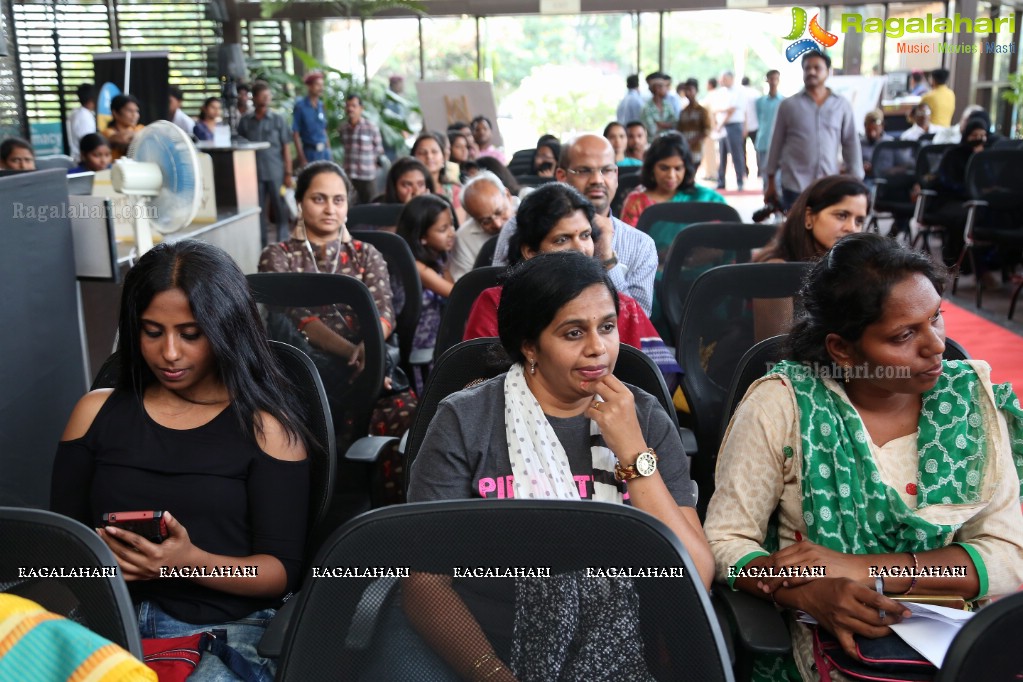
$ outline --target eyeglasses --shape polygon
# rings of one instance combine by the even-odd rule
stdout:
[[[490,216],[477,220],[477,224],[484,229],[490,229],[498,226],[498,221],[504,219],[506,214],[506,208],[499,208]]]
[[[609,165],[601,168],[590,168],[586,167],[580,168],[570,168],[566,169],[567,173],[573,176],[582,176],[588,178],[598,173],[602,177],[607,177],[615,175],[618,173],[618,166]]]

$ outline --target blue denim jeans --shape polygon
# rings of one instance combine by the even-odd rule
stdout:
[[[213,630],[227,630],[227,645],[234,649],[252,666],[260,682],[273,682],[277,662],[260,657],[256,648],[270,620],[277,612],[273,608],[255,612],[239,620],[221,624],[197,625],[180,621],[169,615],[153,602],[143,602],[138,606],[139,626],[142,638],[169,638],[182,637]],[[219,657],[209,651],[204,651],[200,663],[188,680],[198,682],[236,682],[239,678],[231,672]]]

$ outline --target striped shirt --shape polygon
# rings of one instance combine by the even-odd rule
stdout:
[[[341,135],[344,148],[344,169],[351,179],[358,180],[371,180],[376,177],[377,167],[377,160],[384,152],[381,136],[378,127],[363,117],[357,124],[353,125],[346,123],[341,126]]]

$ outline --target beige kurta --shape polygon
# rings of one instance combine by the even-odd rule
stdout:
[[[807,538],[807,529],[803,519],[801,481],[802,460],[799,415],[794,394],[788,381],[771,377],[754,384],[737,409],[721,447],[716,472],[716,490],[710,503],[704,528],[714,555],[718,580],[725,580],[729,568],[753,552],[760,552],[772,514],[776,511],[780,549],[796,542],[796,533]],[[988,596],[1016,591],[1023,582],[1023,514],[1020,507],[1019,482],[1012,458],[1005,421],[994,407],[989,366],[982,362],[971,362],[981,379],[986,397],[981,409],[991,446],[981,491],[981,503],[974,505],[933,505],[921,513],[933,522],[963,524],[952,541],[969,544],[981,556],[988,579]],[[907,485],[915,482],[919,466],[916,434],[910,434],[880,446],[869,442],[870,453],[877,465],[882,481],[896,490],[905,503],[916,510],[917,496],[907,491]],[[806,680],[819,679],[808,669],[813,659],[808,628],[793,623],[793,644],[798,666]],[[845,399],[842,385],[826,378],[827,386]]]

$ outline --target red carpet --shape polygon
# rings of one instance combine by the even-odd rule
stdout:
[[[995,383],[1011,382],[1017,393],[1023,392],[1023,338],[944,299],[942,304],[946,335],[961,344],[973,358],[987,361],[992,366],[992,378]]]

